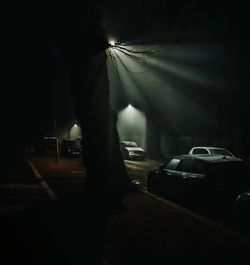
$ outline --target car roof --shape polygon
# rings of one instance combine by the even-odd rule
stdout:
[[[239,162],[243,161],[242,159],[235,157],[228,156],[222,155],[214,155],[204,154],[200,154],[194,155],[187,154],[183,155],[180,155],[172,157],[175,159],[179,159],[181,160],[187,158],[199,160],[210,163],[225,162],[233,161],[234,162]]]
[[[133,141],[120,141],[120,143],[128,144],[131,143],[137,143]]]
[[[206,146],[196,146],[191,149],[198,148],[202,148],[211,149],[224,150],[228,150],[226,148],[220,147]]]

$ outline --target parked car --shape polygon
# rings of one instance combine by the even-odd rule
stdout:
[[[61,152],[62,156],[67,157],[69,157],[80,156],[82,151],[81,145],[79,141],[75,140],[63,139],[61,145]]]
[[[196,146],[198,147],[193,147],[189,152],[189,154],[196,155],[204,154],[217,155],[223,155],[228,156],[235,157],[230,151],[224,148],[217,147],[203,146]]]
[[[219,200],[227,201],[235,199],[235,194],[237,194],[246,188],[249,183],[249,177],[243,160],[235,157],[218,155],[181,155],[173,157],[167,164],[162,164],[157,168],[150,171],[147,176],[147,187],[148,191],[174,200],[182,200],[186,202],[196,203],[211,202],[215,203]]]
[[[145,155],[145,150],[138,146],[136,142],[128,141],[121,141],[120,143],[120,147],[123,158],[126,159],[144,160],[146,156]]]
[[[33,153],[35,153],[39,155],[54,156],[55,156],[57,149],[58,139],[57,137],[49,136],[45,136],[38,139],[34,146],[34,150]]]

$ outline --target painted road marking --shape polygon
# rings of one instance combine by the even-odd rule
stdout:
[[[39,181],[39,182],[41,185],[45,190],[48,194],[51,200],[57,200],[58,198],[57,196],[48,184],[43,178],[42,176],[34,165],[30,160],[27,160],[27,161],[33,172],[35,176]]]

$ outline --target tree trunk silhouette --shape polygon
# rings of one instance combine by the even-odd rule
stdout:
[[[124,196],[128,192],[129,180],[124,162],[121,155],[119,145],[119,138],[116,126],[117,118],[116,114],[112,111],[109,101],[109,88],[106,61],[106,50],[108,47],[107,39],[102,28],[101,11],[98,5],[91,4],[84,13],[78,15],[74,14],[67,20],[66,41],[66,57],[71,89],[75,105],[76,115],[82,129],[84,159],[87,167],[87,178],[85,188],[85,192],[87,192],[92,196],[99,208],[111,212],[118,208]]]

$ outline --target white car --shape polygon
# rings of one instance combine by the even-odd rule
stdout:
[[[145,158],[145,150],[140,147],[138,147],[137,143],[130,141],[121,141],[120,144],[121,151],[124,159],[129,159],[144,160]]]
[[[217,147],[203,146],[199,146],[197,147],[193,147],[189,152],[189,154],[193,155],[204,154],[219,155],[235,157],[230,151],[224,148]]]

